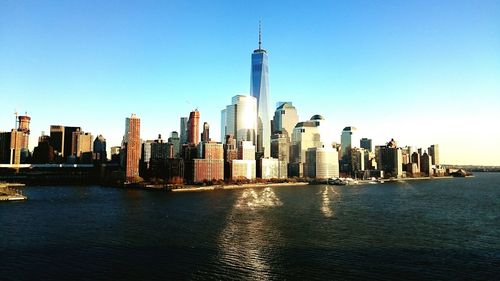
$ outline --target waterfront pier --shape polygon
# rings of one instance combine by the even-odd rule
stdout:
[[[22,192],[15,188],[17,187],[23,187],[24,185],[25,184],[13,183],[0,183],[0,201],[16,201],[27,200],[27,197],[22,194]]]

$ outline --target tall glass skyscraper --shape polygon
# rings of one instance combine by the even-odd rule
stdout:
[[[226,135],[232,135],[237,142],[244,141],[249,141],[255,144],[255,137],[257,130],[257,100],[255,97],[243,95],[237,95],[232,98],[232,104],[227,106],[221,113],[221,122],[224,139]]]
[[[258,122],[257,141],[257,152],[258,152],[265,157],[270,157],[270,146],[271,128],[269,108],[269,82],[268,59],[266,51],[261,48],[261,37],[260,24],[259,27],[259,36],[258,49],[254,50],[251,57],[252,64],[251,67],[251,85],[250,94],[257,99]]]

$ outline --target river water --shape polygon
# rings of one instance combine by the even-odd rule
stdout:
[[[193,280],[219,279],[250,280],[332,280],[498,280],[500,273],[500,173],[477,173],[475,178],[458,178],[358,186],[334,186],[320,185],[183,193],[175,193],[94,186],[32,186],[23,188],[28,201],[0,203],[0,280]]]

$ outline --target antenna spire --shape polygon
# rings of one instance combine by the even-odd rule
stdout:
[[[259,19],[259,41],[258,43],[259,45],[258,49],[261,50],[261,22]]]
[[[15,125],[14,129],[17,129],[18,119],[18,113],[16,109],[14,113],[15,117]]]

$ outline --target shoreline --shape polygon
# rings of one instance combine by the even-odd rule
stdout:
[[[256,183],[236,185],[221,185],[193,187],[178,188],[170,190],[173,192],[201,192],[205,191],[226,190],[230,190],[252,188],[278,187],[295,186],[318,185],[322,184],[327,185],[327,183],[299,182],[294,183]],[[391,179],[387,179],[382,183],[378,183],[376,184],[393,183],[403,182],[410,181],[426,180],[443,179],[452,179],[456,177],[450,176],[441,176],[439,177],[427,177],[411,178]],[[372,180],[358,180],[358,183],[352,184],[347,184],[346,186],[352,187],[356,186],[371,185]],[[467,177],[473,177],[472,175]]]
[[[179,188],[170,190],[173,192],[200,192],[204,191],[227,190],[231,190],[251,188],[258,188],[273,187],[296,186],[304,186],[310,184],[307,182],[297,182],[293,183],[255,183],[236,185],[219,185],[209,186],[191,187]]]
[[[325,182],[294,182],[272,183],[254,183],[219,185],[204,186],[188,185],[181,185],[182,187],[164,184],[160,185],[150,184],[141,185],[137,184],[132,184],[128,186],[125,186],[125,188],[137,188],[145,190],[152,190],[174,192],[196,192],[222,190],[230,190],[252,188],[280,187],[293,186],[318,185],[329,185]],[[371,185],[389,183],[398,183],[410,181],[415,181],[440,179],[451,179],[457,177],[449,176],[440,176],[438,177],[399,178],[385,179],[380,182],[374,183],[374,180],[355,180],[358,182],[349,182],[345,186],[353,187],[356,186]],[[28,185],[20,183],[12,183],[0,182],[0,187],[23,187]],[[18,196],[12,200],[24,200],[20,198],[28,199],[22,193],[16,192]],[[123,188],[123,185],[116,186],[97,184],[102,186]],[[0,199],[0,200],[4,201],[8,200],[4,194]],[[469,175],[464,178],[474,177],[474,175]]]

